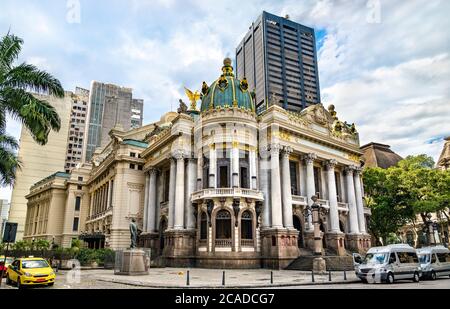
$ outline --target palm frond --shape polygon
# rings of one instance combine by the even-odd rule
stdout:
[[[11,34],[7,34],[7,35],[3,37],[0,41],[0,67],[10,68],[14,60],[17,59],[20,52],[23,41],[22,39],[16,36]]]
[[[52,95],[59,97],[64,97],[64,90],[59,80],[54,77],[50,74],[44,71],[39,70],[38,68],[30,64],[22,63],[9,71],[5,73],[4,77],[3,86],[6,87],[19,88],[21,89],[34,91],[38,93],[42,93]]]
[[[7,148],[3,148],[0,144],[0,186],[10,186],[14,185],[15,178],[16,172],[19,167],[20,170],[20,162],[17,157],[14,151]]]
[[[12,117],[22,122],[28,129],[35,140],[37,142],[42,145],[46,144],[48,136],[50,130],[59,131],[61,124],[60,119],[54,107],[44,100],[39,99],[22,89],[16,89],[9,87],[0,90],[0,97],[4,103],[0,102],[5,110],[10,113]]]
[[[0,134],[0,147],[7,149],[16,150],[19,146],[17,140],[12,136],[4,134],[1,131]]]

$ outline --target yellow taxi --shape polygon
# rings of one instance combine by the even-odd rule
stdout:
[[[52,286],[54,283],[56,275],[51,267],[45,259],[39,258],[30,257],[28,258],[20,258],[13,261],[9,266],[7,271],[6,280],[7,284],[11,284],[15,283],[19,289],[20,288],[25,286],[38,285],[45,285]]]

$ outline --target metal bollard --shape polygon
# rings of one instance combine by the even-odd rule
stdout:
[[[347,280],[346,270],[344,268],[344,280]]]
[[[222,281],[222,285],[225,286],[225,271],[223,271]]]
[[[189,286],[190,284],[190,274],[189,269],[187,272],[186,285]]]
[[[271,274],[270,283],[273,284],[273,271],[271,271]]]
[[[331,272],[331,270],[329,270],[329,276],[328,277],[330,278],[328,278],[330,282],[332,281]]]
[[[315,282],[314,273],[313,269],[311,272],[311,278],[312,282]]]

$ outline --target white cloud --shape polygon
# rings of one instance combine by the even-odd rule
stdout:
[[[382,67],[375,70],[366,72],[357,78],[337,83],[322,90],[323,100],[334,104],[341,119],[356,123],[360,133],[361,143],[367,143],[373,141],[389,144],[402,155],[425,153],[432,156],[436,161],[443,143],[428,144],[430,139],[450,134],[450,100],[448,79],[450,75],[450,57],[447,53],[432,57],[413,60],[391,67]]]
[[[450,36],[447,30],[450,26],[450,0],[430,1],[426,0],[404,1],[383,0],[353,1],[340,0],[332,1],[295,0],[275,1],[264,0],[244,1],[239,0],[216,2],[205,0],[141,0],[109,2],[107,7],[102,3],[83,1],[81,9],[81,24],[67,24],[65,4],[22,2],[19,10],[15,1],[5,0],[0,13],[0,26],[6,31],[10,25],[12,31],[25,39],[22,59],[48,70],[60,79],[66,89],[71,90],[77,85],[87,87],[92,79],[133,87],[135,96],[145,99],[144,123],[155,120],[171,108],[176,110],[178,99],[184,97],[183,86],[199,90],[202,81],[212,82],[220,73],[223,57],[228,56],[234,57],[235,48],[253,22],[263,10],[282,16],[289,14],[291,19],[326,32],[318,57],[322,100],[325,105],[334,103],[340,119],[356,123],[362,142],[376,141],[389,144],[402,155],[425,152],[436,159],[443,142],[427,143],[434,138],[450,133],[448,125],[450,98],[449,80],[450,76]],[[373,4],[380,3],[380,12],[373,11]],[[379,12],[379,22],[374,18]]]

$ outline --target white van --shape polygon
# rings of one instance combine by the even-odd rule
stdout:
[[[432,247],[426,247],[417,249],[422,270],[422,278],[425,278],[433,280],[440,276],[445,276],[450,275],[450,250],[443,246],[436,246]]]
[[[386,282],[392,284],[395,280],[404,279],[410,279],[417,283],[421,275],[421,269],[416,251],[414,248],[406,244],[396,244],[382,247],[376,247],[370,248],[364,258],[357,254],[353,254],[353,258],[356,275],[364,282],[369,282],[373,283],[378,282]]]

